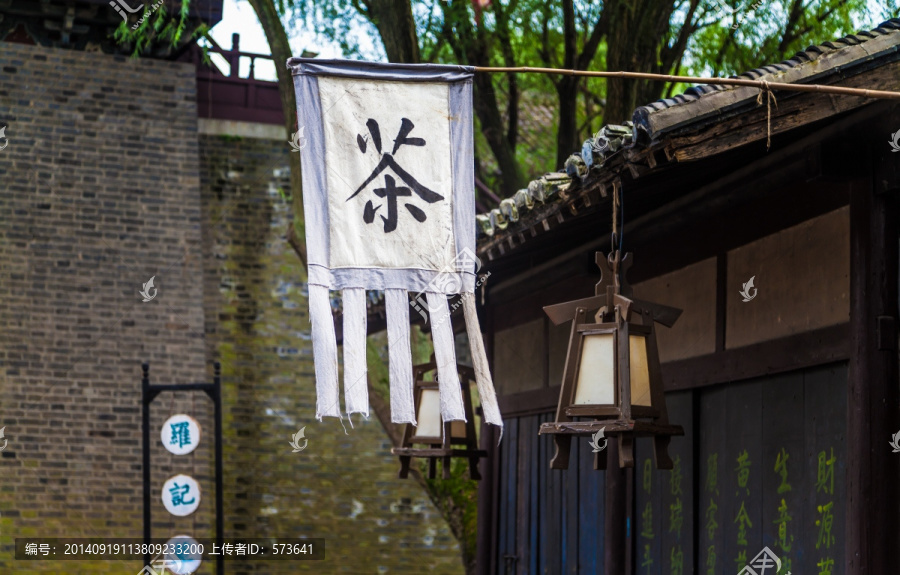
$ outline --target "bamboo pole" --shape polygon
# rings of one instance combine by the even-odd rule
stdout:
[[[475,66],[475,72],[490,73],[530,73],[628,79],[641,79],[673,82],[754,87],[767,92],[774,90],[778,90],[798,92],[810,92],[857,96],[876,99],[889,99],[900,100],[900,92],[854,88],[813,84],[803,84],[772,82],[742,78],[708,78],[647,73],[618,71],[596,71],[531,67],[491,67]]]

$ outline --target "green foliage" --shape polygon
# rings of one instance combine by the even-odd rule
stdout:
[[[186,29],[190,6],[190,0],[182,0],[177,12],[171,17],[163,0],[158,0],[146,8],[138,23],[130,25],[128,21],[123,21],[114,32],[113,37],[120,45],[132,47],[132,57],[137,58],[155,43],[176,47],[181,42]],[[201,25],[194,33],[193,38],[204,36],[209,32],[207,25]]]
[[[369,377],[374,391],[382,398],[387,400],[390,396],[389,375],[387,359],[386,333],[372,335],[367,338],[366,354]]]
[[[708,17],[711,22],[692,36],[688,48],[685,69],[688,74],[726,76],[740,73],[766,64],[779,62],[810,46],[852,33],[860,27],[869,28],[876,26],[887,15],[870,9],[867,0],[809,0],[799,12],[790,12],[795,2],[788,0],[758,0],[751,2],[746,0],[731,7],[737,11],[715,22],[715,14]]]
[[[468,460],[454,457],[451,461],[451,479],[442,479],[442,474],[439,469],[436,479],[425,479],[432,499],[455,533],[459,532],[458,536],[467,563],[471,563],[474,559],[477,547],[477,504],[478,482],[469,479]],[[427,463],[424,459],[419,462],[420,472],[427,478]]]

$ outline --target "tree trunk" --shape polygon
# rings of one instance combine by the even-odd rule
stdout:
[[[568,156],[575,152],[578,146],[577,137],[577,91],[579,78],[575,76],[562,76],[556,85],[558,96],[559,122],[557,129],[557,169],[563,169]],[[567,69],[575,69],[577,58],[577,33],[573,0],[563,0],[562,4],[563,20],[563,33],[564,55],[562,68]]]
[[[522,183],[518,165],[516,161],[514,145],[510,144],[512,135],[504,124],[498,103],[491,73],[475,73],[473,83],[473,106],[480,123],[481,130],[496,160],[501,174],[499,195],[506,197],[514,195]],[[474,28],[469,17],[467,0],[452,0],[442,5],[445,22],[444,34],[454,42],[452,45],[454,53],[460,61],[472,66],[491,66],[490,39],[482,27]]]
[[[610,71],[659,72],[658,56],[660,45],[668,36],[668,27],[674,4],[657,0],[610,0],[604,8],[609,17],[607,41],[607,67]],[[656,81],[609,78],[607,82],[607,104],[603,123],[621,123],[630,119],[635,108],[656,99],[661,95],[664,83]]]
[[[371,0],[369,7],[369,18],[376,27],[383,42],[388,60],[393,63],[420,63],[420,54],[414,18],[413,17],[410,0]]]
[[[285,120],[286,137],[285,142],[289,141],[293,132],[298,129],[295,121],[297,108],[292,74],[285,64],[292,55],[287,35],[273,0],[249,0],[265,33],[275,65],[278,81],[279,93]],[[304,276],[306,272],[307,257],[305,243],[305,233],[302,188],[302,171],[299,153],[289,153],[289,158],[293,215],[293,229],[288,231],[287,235],[302,261]]]
[[[514,149],[510,146],[502,117],[500,113],[491,75],[486,73],[475,74],[474,81],[474,110],[480,121],[482,132],[496,158],[501,175],[501,188],[499,195],[503,197],[512,197],[521,185],[521,178],[518,165],[516,161]]]
[[[578,142],[577,123],[577,95],[579,78],[575,76],[562,76],[557,84],[557,89],[559,113],[559,124],[557,128],[557,169],[563,169],[567,158],[580,149],[580,142]]]
[[[581,53],[578,53],[578,33],[573,0],[564,0],[562,4],[563,22],[563,41],[564,49],[563,68],[583,70],[589,69],[602,39],[607,34],[608,12],[605,7],[591,29],[590,34],[586,36]],[[581,79],[576,76],[562,76],[556,84],[558,99],[559,121],[557,129],[557,169],[563,169],[567,158],[580,150],[581,145],[577,123],[577,97]]]

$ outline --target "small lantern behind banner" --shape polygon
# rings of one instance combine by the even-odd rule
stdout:
[[[597,266],[607,268],[595,288],[595,297],[548,306],[543,309],[556,325],[572,319],[571,335],[555,422],[542,424],[540,434],[553,434],[557,451],[551,462],[552,469],[567,469],[572,436],[589,436],[601,431],[618,439],[619,467],[634,467],[633,442],[635,437],[650,436],[654,438],[654,450],[657,469],[672,469],[673,463],[668,454],[668,445],[672,436],[684,434],[683,427],[669,424],[661,376],[654,324],[659,323],[671,327],[680,315],[682,310],[634,299],[624,276],[632,261],[630,252],[623,257],[616,251],[606,258],[598,251],[596,255]],[[606,451],[595,453],[595,469],[606,469]],[[576,421],[575,418],[591,418],[593,421]],[[587,314],[598,309],[593,317]]]
[[[477,467],[479,458],[487,456],[486,451],[478,449],[474,423],[470,384],[475,381],[475,371],[471,368],[457,364],[457,370],[461,385],[466,421],[443,422],[441,416],[440,395],[437,381],[425,381],[423,375],[437,369],[433,354],[429,363],[413,366],[413,374],[415,382],[414,393],[417,426],[406,424],[400,448],[392,448],[392,454],[400,456],[401,468],[399,474],[399,478],[407,478],[412,457],[420,457],[429,459],[428,478],[435,478],[437,459],[443,460],[443,478],[449,480],[451,457],[464,457],[469,459],[471,480],[481,480]],[[454,449],[452,445],[463,445],[464,449]],[[429,446],[426,448],[415,448],[416,444]]]

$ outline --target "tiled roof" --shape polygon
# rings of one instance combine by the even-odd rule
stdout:
[[[786,71],[803,63],[815,60],[827,53],[847,47],[862,44],[872,39],[890,34],[900,30],[900,17],[886,21],[871,31],[864,31],[808,48],[795,54],[792,58],[777,64],[771,64],[745,72],[736,77],[750,79],[758,79],[768,75]],[[648,113],[672,107],[681,104],[694,101],[707,94],[732,89],[731,87],[722,85],[700,85],[688,89],[683,93],[672,98],[662,99],[639,108],[634,113],[641,111]]]
[[[699,85],[671,98],[663,99],[635,109],[632,120],[623,126],[607,125],[584,143],[581,151],[568,157],[564,172],[551,173],[531,182],[527,188],[504,200],[488,214],[476,216],[479,244],[489,242],[491,238],[525,216],[527,212],[565,197],[587,183],[601,179],[607,165],[624,151],[647,147],[660,136],[705,120],[713,122],[722,117],[723,112],[744,106],[760,92],[757,88],[716,85]],[[736,77],[750,79],[768,79],[777,74],[779,82],[816,83],[816,79],[847,66],[888,53],[900,53],[900,17],[884,22],[876,28],[807,48],[781,63],[768,65],[748,71]],[[691,114],[684,114],[683,106],[691,106]]]

